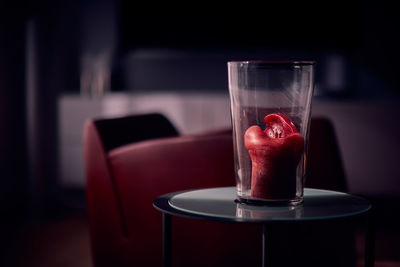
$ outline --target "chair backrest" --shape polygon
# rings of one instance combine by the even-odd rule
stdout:
[[[93,121],[105,150],[108,151],[114,148],[131,143],[147,140],[163,137],[179,136],[177,129],[174,126],[164,115],[156,113],[152,113],[150,114],[140,114],[114,118],[98,119]]]
[[[344,168],[341,157],[340,151],[333,124],[329,119],[321,117],[314,117],[311,121],[308,152],[308,158],[306,171],[307,175],[305,183],[307,187],[322,189],[335,190],[345,192],[348,190]]]

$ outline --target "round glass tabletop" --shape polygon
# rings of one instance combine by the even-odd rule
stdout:
[[[355,216],[363,214],[371,209],[371,204],[366,200],[360,197],[344,193],[333,191],[305,188],[304,193],[304,203],[296,206],[260,206],[241,203],[236,201],[236,187],[222,187],[216,188],[203,189],[172,193],[158,197],[154,202],[154,206],[161,211],[177,216],[218,221],[249,222],[281,222],[337,219]]]

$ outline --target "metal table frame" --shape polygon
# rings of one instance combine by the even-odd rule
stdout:
[[[269,233],[268,229],[268,225],[283,223],[297,223],[322,222],[332,222],[336,220],[353,220],[362,219],[366,221],[365,244],[365,267],[374,267],[374,249],[375,233],[374,214],[372,206],[368,209],[357,214],[336,218],[321,218],[310,220],[280,220],[276,221],[270,220],[255,220],[251,221],[241,218],[222,218],[218,216],[204,215],[175,208],[170,203],[170,201],[173,197],[183,193],[189,193],[199,190],[187,190],[183,191],[175,192],[160,196],[154,200],[153,205],[156,209],[162,212],[162,235],[163,266],[168,267],[172,266],[172,216],[176,216],[180,217],[210,221],[221,222],[246,223],[251,223],[262,224],[263,228],[262,241],[262,266],[264,267],[269,266],[267,257],[268,253],[268,242],[267,242]],[[264,207],[268,210],[268,205]],[[232,198],[232,202],[236,201]],[[352,195],[346,194],[348,196]]]

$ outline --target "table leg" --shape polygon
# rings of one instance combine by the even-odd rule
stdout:
[[[373,267],[375,258],[374,259],[375,247],[375,219],[373,210],[367,214],[367,224],[365,244],[365,266],[368,267]]]
[[[263,267],[267,267],[268,266],[267,259],[268,253],[267,255],[268,244],[267,246],[268,239],[267,241],[268,236],[268,232],[267,225],[265,224],[263,224],[263,229],[262,246],[262,265]]]
[[[172,216],[168,214],[164,213],[162,215],[162,223],[163,241],[162,245],[163,261],[163,265],[164,267],[168,267],[172,266]]]

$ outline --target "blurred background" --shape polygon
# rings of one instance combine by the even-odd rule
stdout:
[[[397,166],[400,147],[399,130],[399,113],[400,82],[397,65],[400,59],[399,17],[394,7],[387,1],[271,1],[261,3],[201,2],[186,4],[148,4],[126,0],[109,0],[9,1],[0,1],[0,211],[2,215],[0,265],[11,263],[13,255],[21,253],[21,240],[32,240],[34,245],[38,236],[49,236],[46,242],[53,243],[52,233],[43,232],[43,222],[56,222],[72,214],[85,217],[85,209],[82,146],[82,128],[86,118],[119,116],[132,113],[161,112],[171,119],[182,134],[189,134],[230,126],[229,104],[226,61],[233,60],[266,59],[317,60],[316,88],[314,98],[313,115],[329,117],[335,126],[348,182],[349,192],[377,199],[389,199],[393,206],[384,209],[396,223],[399,208],[394,204],[400,194],[400,172]],[[71,224],[85,229],[84,222],[73,220]],[[60,222],[61,229],[72,229]]]

